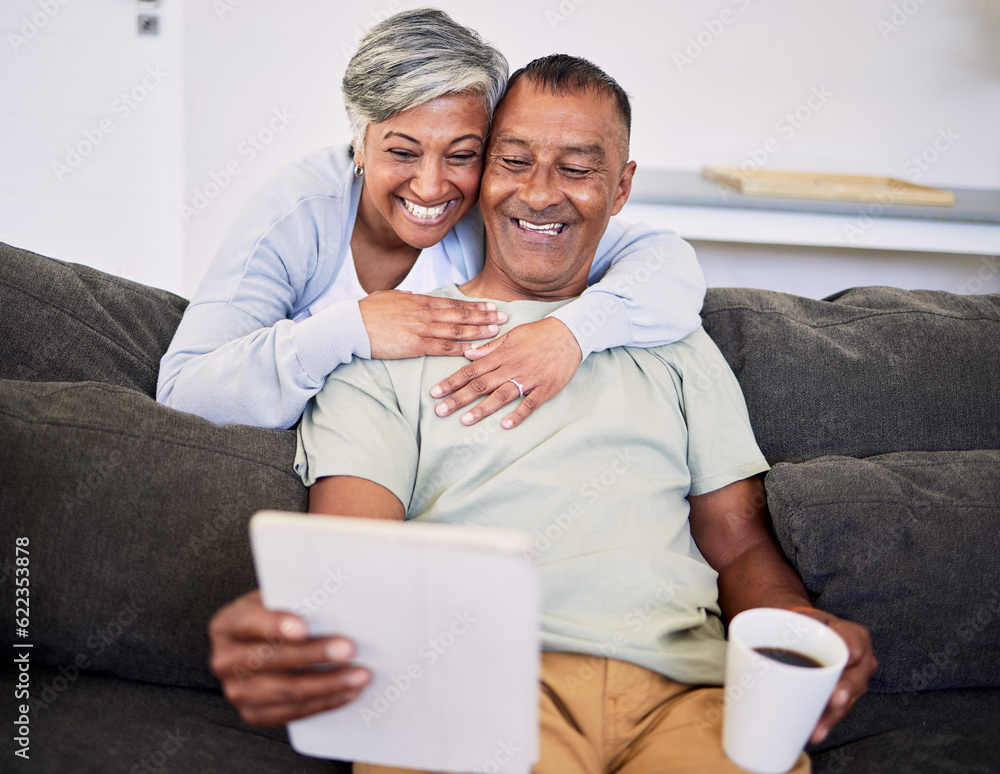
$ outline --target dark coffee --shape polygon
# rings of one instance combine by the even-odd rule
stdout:
[[[815,668],[819,668],[823,666],[822,664],[811,657],[797,652],[781,648],[759,647],[754,649],[754,651],[766,657],[784,664],[800,667]]]

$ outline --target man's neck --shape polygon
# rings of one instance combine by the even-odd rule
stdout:
[[[487,255],[484,268],[480,274],[458,288],[470,297],[504,301],[526,300],[547,302],[562,301],[579,296],[587,287],[586,277],[566,282],[554,282],[548,285],[533,278],[525,278],[510,276],[499,268]]]

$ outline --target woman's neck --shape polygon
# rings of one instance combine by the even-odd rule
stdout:
[[[367,293],[395,288],[403,281],[415,263],[421,250],[408,244],[401,239],[362,192],[357,215],[350,242],[356,271],[360,285]]]

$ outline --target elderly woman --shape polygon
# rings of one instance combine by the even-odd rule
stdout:
[[[588,292],[546,319],[514,329],[477,350],[456,342],[491,339],[505,319],[490,303],[453,301],[418,294],[450,283],[464,283],[481,271],[484,255],[483,226],[476,203],[491,115],[505,88],[508,64],[499,52],[440,11],[425,9],[398,14],[373,27],[350,62],[342,86],[353,131],[353,149],[334,147],[315,152],[285,170],[256,192],[232,226],[194,297],[161,364],[157,400],[218,422],[291,427],[332,370],[355,357],[390,359],[429,355],[466,355],[473,362],[435,388],[438,415],[447,415],[489,393],[488,397],[460,418],[470,424],[525,394],[531,393],[503,423],[512,428],[568,383],[584,356],[615,345],[651,346],[680,339],[698,326],[705,282],[690,247],[675,235],[612,223],[596,257]],[[540,221],[521,225],[535,230],[550,225]]]

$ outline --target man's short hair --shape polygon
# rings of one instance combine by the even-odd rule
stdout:
[[[576,91],[593,92],[613,100],[624,128],[623,164],[627,162],[631,128],[631,108],[629,96],[617,81],[596,65],[584,58],[563,54],[553,54],[535,59],[513,73],[507,82],[507,92],[524,76],[541,88],[547,88],[554,94]]]

